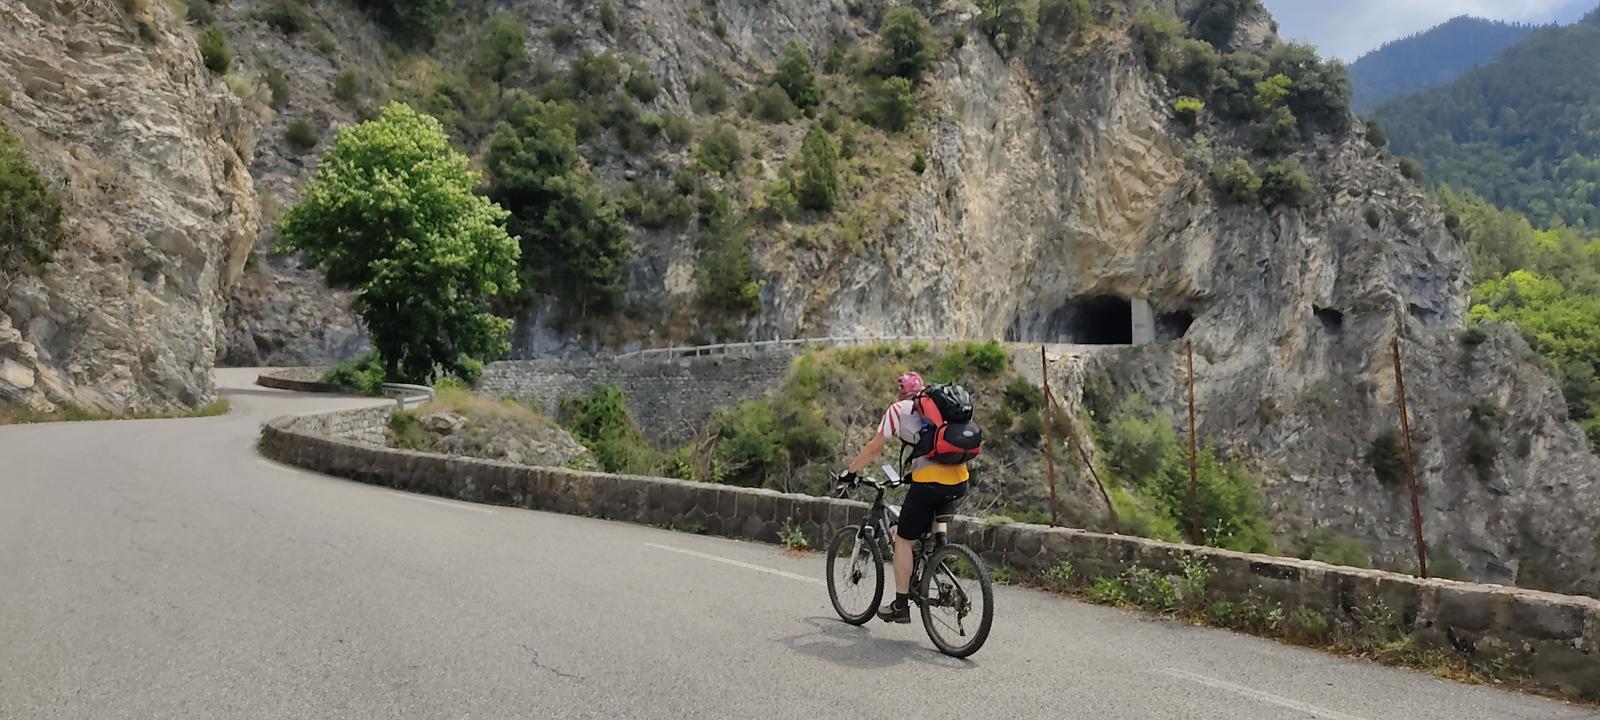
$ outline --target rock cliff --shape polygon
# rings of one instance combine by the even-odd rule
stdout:
[[[47,411],[64,402],[113,410],[157,410],[198,406],[214,396],[209,373],[216,354],[227,290],[239,276],[259,229],[258,208],[248,167],[254,140],[236,97],[203,66],[193,36],[165,5],[95,1],[20,0],[0,4],[0,85],[9,101],[0,105],[0,118],[21,140],[30,161],[59,186],[65,207],[67,239],[43,272],[9,278],[0,316],[0,400]]]

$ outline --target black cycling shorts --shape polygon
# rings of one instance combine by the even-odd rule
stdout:
[[[909,485],[898,520],[897,534],[905,540],[917,540],[929,532],[936,516],[953,514],[961,499],[966,495],[968,482],[957,485],[946,485],[913,481]]]

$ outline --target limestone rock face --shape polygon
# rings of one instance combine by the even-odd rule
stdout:
[[[0,84],[10,101],[0,107],[0,119],[19,137],[31,161],[58,186],[65,206],[67,239],[42,273],[8,278],[0,315],[0,401],[47,410],[64,401],[105,409],[168,409],[201,405],[214,395],[209,373],[215,356],[227,290],[238,277],[259,230],[258,208],[248,166],[254,141],[233,94],[203,66],[192,36],[161,2],[136,19],[111,1],[66,2],[30,0],[0,3]],[[140,38],[139,21],[153,29],[148,40]]]

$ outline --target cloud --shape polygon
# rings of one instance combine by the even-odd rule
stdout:
[[[1316,44],[1324,54],[1351,61],[1382,43],[1424,30],[1456,16],[1467,15],[1517,22],[1543,23],[1558,19],[1570,19],[1583,9],[1593,9],[1597,0],[1350,0],[1337,3],[1314,0],[1264,0],[1279,24],[1282,36]]]

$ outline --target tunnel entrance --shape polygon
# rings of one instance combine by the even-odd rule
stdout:
[[[1183,338],[1194,321],[1193,314],[1185,310],[1179,310],[1174,312],[1162,313],[1157,317],[1156,326],[1156,337],[1161,340],[1173,340]]]
[[[1113,296],[1093,296],[1069,302],[1063,309],[1068,311],[1064,330],[1069,342],[1079,344],[1116,345],[1127,345],[1133,343],[1133,324],[1132,307],[1129,300]]]
[[[1050,312],[1024,311],[1013,320],[1006,333],[1006,339],[1010,341],[1105,345],[1130,345],[1135,343],[1137,318],[1133,302],[1125,298],[1109,295],[1095,295],[1069,299]]]

